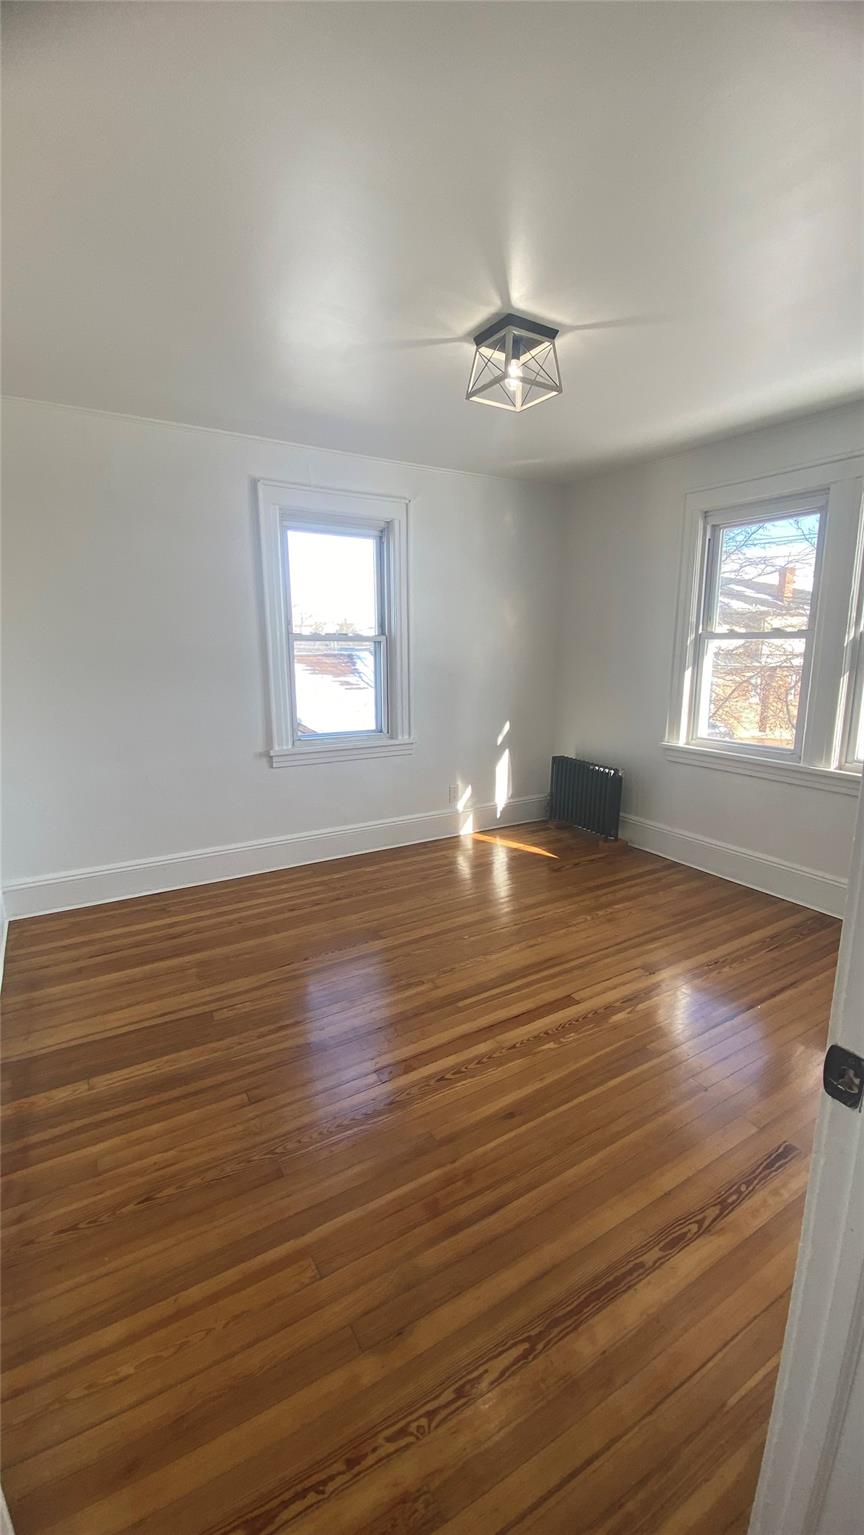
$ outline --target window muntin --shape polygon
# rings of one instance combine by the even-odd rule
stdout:
[[[745,518],[739,513],[706,513],[700,585],[700,621],[696,635],[689,737],[691,743],[731,751],[744,749],[789,757],[799,755],[807,697],[810,656],[815,625],[825,506],[813,506],[791,513],[784,508],[766,509]]]

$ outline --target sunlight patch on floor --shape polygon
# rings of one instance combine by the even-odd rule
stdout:
[[[480,832],[473,832],[473,839],[491,844],[537,855],[543,857],[558,860],[558,855],[540,847],[506,838],[496,834],[487,834]]]

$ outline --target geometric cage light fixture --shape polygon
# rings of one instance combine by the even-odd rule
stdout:
[[[475,352],[466,397],[470,400],[514,411],[521,411],[562,392],[555,340],[559,329],[509,312],[491,322],[474,337]]]

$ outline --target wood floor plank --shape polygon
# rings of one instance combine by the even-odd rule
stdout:
[[[839,931],[835,920],[621,846],[613,850],[564,827],[531,827],[408,848],[12,924],[4,985],[3,1148],[3,1485],[20,1535],[435,1535],[553,1535],[714,1535],[746,1528],[768,1416],[795,1258]]]

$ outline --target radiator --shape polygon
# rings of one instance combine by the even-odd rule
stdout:
[[[556,755],[552,760],[550,798],[550,819],[571,824],[609,839],[617,839],[618,834],[622,785],[622,775],[619,770],[579,759]]]

